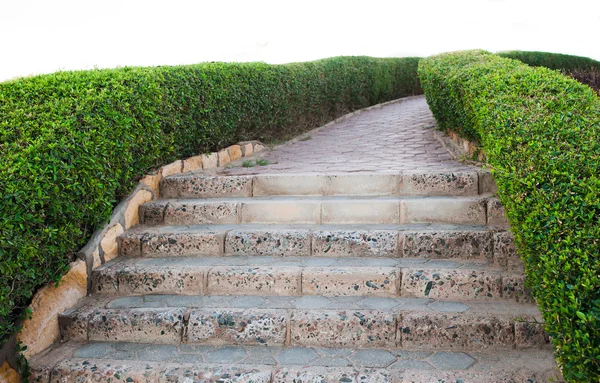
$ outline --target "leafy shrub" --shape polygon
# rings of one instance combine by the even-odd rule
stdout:
[[[543,68],[533,68],[516,61],[481,51],[468,51],[440,55],[420,60],[419,75],[428,102],[442,128],[455,130],[468,137],[478,139],[482,144],[498,185],[500,199],[506,208],[518,251],[524,261],[529,285],[542,311],[548,333],[552,337],[558,362],[566,379],[572,382],[600,382],[600,99],[587,87],[557,72]]]
[[[0,83],[0,226],[0,340],[15,330],[14,324],[36,289],[47,282],[59,280],[77,251],[88,239],[93,231],[107,220],[115,203],[131,189],[135,180],[151,169],[179,158],[223,147],[240,140],[255,139],[284,139],[298,134],[350,111],[377,103],[421,92],[416,74],[418,58],[382,59],[363,57],[340,57],[312,62],[282,65],[210,63],[186,66],[64,72]]]
[[[516,59],[531,66],[540,66],[552,69],[559,70],[564,74],[575,79],[584,84],[589,86],[593,89],[600,95],[600,62],[586,57],[543,52],[513,51],[508,52],[501,52],[497,54],[503,57]]]
[[[600,70],[600,62],[587,57],[545,52],[529,51],[509,51],[496,53],[505,58],[515,59],[531,66],[540,67],[545,67],[549,69],[560,70],[585,69],[593,69]]]

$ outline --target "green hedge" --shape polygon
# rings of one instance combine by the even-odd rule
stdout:
[[[14,324],[38,287],[50,281],[58,281],[77,251],[89,238],[92,232],[107,220],[116,202],[130,191],[136,179],[151,169],[180,158],[223,147],[241,140],[255,139],[268,140],[288,138],[356,109],[421,92],[416,73],[419,58],[381,59],[362,57],[339,57],[312,62],[281,65],[209,63],[187,66],[64,72],[0,83],[0,216],[0,340],[15,330]]]
[[[545,67],[550,69],[561,70],[586,69],[591,69],[600,70],[600,62],[587,57],[545,52],[529,51],[509,51],[507,52],[498,52],[497,54],[505,58],[516,59],[531,66],[540,67]]]
[[[552,337],[558,362],[563,368],[564,377],[571,382],[600,382],[600,100],[591,89],[555,71],[532,67],[482,51],[468,51],[440,55],[424,59],[419,63],[419,75],[428,103],[443,129],[454,129],[467,137],[480,140],[498,185],[500,199],[506,208],[518,251],[525,263],[528,282],[543,313],[548,333]]]

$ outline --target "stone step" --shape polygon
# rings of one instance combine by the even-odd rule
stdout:
[[[501,208],[496,202],[492,203],[488,197],[479,197],[267,197],[214,199],[159,199],[140,206],[140,221],[148,225],[245,224],[253,223],[258,224],[407,224],[430,223],[468,225],[488,225],[488,216],[497,217],[490,209],[497,210]],[[496,218],[492,224],[500,224]]]
[[[127,256],[160,257],[171,256],[234,256],[238,255],[261,256],[369,257],[396,257],[442,259],[486,260],[490,263],[510,270],[522,270],[522,263],[515,253],[512,235],[508,231],[481,226],[431,225],[274,225],[247,224],[239,225],[148,226],[139,226],[120,236],[120,255]]]
[[[92,293],[108,295],[154,294],[203,295],[265,295],[288,296],[312,295],[341,296],[424,297],[446,300],[491,300],[506,299],[529,302],[530,297],[524,286],[524,277],[522,273],[505,271],[490,267],[485,263],[401,258],[309,257],[232,256],[228,257],[205,257],[137,258],[121,259],[105,264],[92,272]]]
[[[529,350],[458,352],[427,350],[369,349],[346,348],[330,349],[303,347],[227,346],[222,347],[191,345],[162,345],[131,343],[94,342],[89,344],[68,343],[56,346],[30,361],[31,382],[69,382],[73,381],[95,383],[114,382],[149,382],[164,383],[168,382],[247,383],[322,382],[365,383],[369,382],[388,383],[438,383],[443,382],[482,383],[515,382],[563,382],[556,367],[551,350]]]
[[[437,350],[478,350],[492,348],[500,349],[549,347],[549,341],[544,332],[541,315],[535,305],[510,302],[455,302],[418,298],[329,297],[317,296],[289,297],[201,296],[146,295],[98,299],[89,298],[77,307],[62,314],[59,318],[62,341],[97,342],[119,341],[124,342],[148,342],[164,344],[245,345],[321,347],[383,347]]]
[[[163,198],[203,198],[277,196],[393,196],[397,195],[412,196],[472,196],[488,192],[483,184],[480,191],[480,174],[476,171],[470,172],[421,172],[399,173],[348,173],[326,174],[313,173],[295,174],[261,174],[245,176],[219,176],[209,175],[199,172],[174,175],[161,179],[160,193]]]

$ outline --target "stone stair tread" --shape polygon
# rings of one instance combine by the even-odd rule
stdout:
[[[118,258],[94,270],[96,272],[101,272],[108,269],[119,269],[124,267],[165,268],[179,268],[188,269],[226,266],[269,267],[296,267],[305,268],[309,267],[362,268],[377,268],[381,267],[390,268],[446,269],[453,270],[461,269],[484,270],[496,273],[502,273],[501,269],[489,266],[486,261],[442,260],[419,258],[376,258],[354,257],[317,257],[289,256],[285,257],[265,256],[217,256],[215,257],[169,257],[143,258]]]
[[[217,382],[225,381],[267,383],[301,381],[344,382],[419,383],[454,381],[466,383],[521,382],[546,382],[555,377],[557,383],[562,382],[550,350],[458,352],[434,350],[418,350],[339,348],[244,346],[162,345],[135,343],[92,342],[88,344],[70,343],[55,346],[46,352],[37,356],[30,361],[32,382],[49,382],[51,374],[53,380],[70,381],[103,382],[115,380],[127,382],[144,381],[190,382],[194,381]]]
[[[240,224],[206,224],[184,225],[147,225],[143,224],[135,226],[125,232],[132,234],[186,232],[216,231],[243,230],[314,230],[338,230],[342,231],[347,230],[355,230],[359,231],[376,230],[417,231],[484,231],[488,230],[499,231],[506,231],[506,228],[491,228],[486,225],[472,225],[424,223],[410,224],[271,224],[249,223],[242,223]]]
[[[90,296],[83,299],[78,305],[63,314],[72,315],[79,311],[88,312],[99,309],[134,310],[169,308],[202,309],[271,309],[310,310],[373,310],[391,312],[430,312],[454,314],[465,313],[476,315],[502,315],[521,318],[533,319],[540,323],[544,322],[537,305],[530,303],[519,303],[512,301],[497,301],[489,302],[467,301],[443,301],[430,298],[397,297],[337,296],[251,296],[239,295],[217,296],[189,295],[151,295],[147,294],[115,297]]]
[[[415,200],[419,201],[436,200],[466,200],[473,201],[484,200],[492,196],[492,194],[482,194],[475,196],[265,196],[243,197],[223,197],[206,199],[200,198],[160,198],[145,204],[159,204],[164,205],[168,203],[214,203],[229,202],[233,203],[272,202],[317,201],[330,202],[345,201],[388,201]]]

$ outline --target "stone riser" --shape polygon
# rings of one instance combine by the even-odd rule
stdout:
[[[470,313],[438,313],[429,311],[334,310],[263,309],[206,309],[159,308],[155,309],[110,309],[80,310],[60,316],[61,332],[63,341],[127,342],[167,344],[246,345],[317,347],[381,347],[414,349],[465,351],[469,350],[544,347],[549,346],[549,341],[543,330],[543,326],[532,317],[508,310],[504,314]]]
[[[313,229],[287,228],[258,228],[220,229],[215,227],[206,229],[182,228],[173,227],[165,230],[140,230],[123,234],[120,238],[120,254],[124,256],[163,257],[191,256],[202,257],[229,256],[259,256],[372,257],[392,257],[446,259],[481,260],[508,270],[522,270],[522,263],[515,252],[512,234],[506,231],[482,230],[431,230],[318,228]]]
[[[505,272],[495,269],[465,267],[457,269],[429,267],[355,267],[259,266],[149,266],[118,263],[106,268],[96,269],[92,276],[92,290],[95,294],[112,295],[159,294],[194,295],[251,295],[284,296],[316,295],[325,296],[362,296],[430,298],[444,300],[472,300],[487,301],[506,299],[527,302],[532,300],[524,286],[525,277],[521,274]]]
[[[467,172],[451,173],[380,174],[367,173],[333,174],[266,174],[250,176],[210,176],[199,174],[183,174],[162,179],[160,193],[163,198],[203,198],[236,197],[277,196],[389,196],[397,195],[414,196],[472,196],[489,192],[488,177],[482,175],[481,186],[478,172]]]
[[[247,224],[424,224],[488,225],[507,226],[502,207],[497,201],[491,198],[469,197],[437,197],[415,198],[386,197],[374,198],[288,198],[262,198],[218,200],[158,200],[142,205],[140,211],[141,222],[148,225]]]

